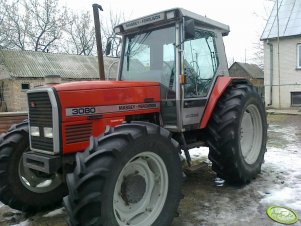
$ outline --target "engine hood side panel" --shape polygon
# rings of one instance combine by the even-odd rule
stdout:
[[[78,89],[63,89],[55,87],[60,104],[61,114],[62,147],[64,154],[68,154],[85,150],[89,143],[89,137],[92,136],[96,137],[102,134],[105,130],[106,126],[114,127],[120,124],[125,120],[125,116],[130,115],[154,113],[160,112],[160,88],[159,83],[132,83],[128,86],[122,87],[118,83],[116,86],[113,82],[113,85],[108,87],[101,86],[97,88],[85,89],[80,88]]]
[[[146,113],[150,110],[141,108],[130,108],[131,105],[140,104],[148,102],[155,103],[160,103],[160,90],[159,86],[149,86],[147,87],[138,87],[116,88],[95,89],[85,90],[63,91],[59,91],[58,94],[60,100],[62,112],[62,121],[65,122],[78,121],[85,120],[89,114],[89,112],[85,112],[88,114],[82,114],[72,115],[69,113],[71,109],[78,108],[93,107],[104,110],[98,111],[104,118],[132,114],[135,110]],[[122,111],[118,111],[118,106],[125,106]],[[92,111],[91,115],[98,113]],[[125,108],[127,104],[129,107]]]

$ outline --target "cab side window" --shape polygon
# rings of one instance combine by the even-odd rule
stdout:
[[[202,29],[196,29],[194,39],[185,41],[184,44],[184,73],[186,77],[186,83],[184,87],[185,93],[185,98],[205,97],[208,93],[217,70],[219,64],[218,59],[215,41],[215,33],[210,31],[200,30]]]

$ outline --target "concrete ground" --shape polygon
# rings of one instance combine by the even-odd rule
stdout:
[[[268,117],[269,128],[268,133],[268,146],[261,174],[256,179],[246,186],[240,187],[230,186],[222,180],[216,177],[215,173],[211,169],[211,164],[207,157],[208,151],[206,148],[193,150],[193,160],[201,163],[202,167],[198,172],[188,176],[183,186],[183,192],[185,197],[181,202],[179,208],[179,216],[174,219],[172,226],[214,226],[218,225],[225,226],[242,226],[263,225],[276,226],[280,224],[274,222],[267,217],[266,210],[270,205],[281,205],[289,207],[295,210],[301,218],[301,115],[270,114]],[[0,203],[0,225],[41,226],[65,226],[66,215],[63,207],[58,209],[33,215],[28,215],[15,211]],[[295,225],[301,225],[300,219]]]
[[[301,115],[301,108],[299,107],[300,108],[290,109],[267,109],[267,113],[269,114],[280,115]]]

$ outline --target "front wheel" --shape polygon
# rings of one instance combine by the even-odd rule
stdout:
[[[8,205],[12,208],[17,209],[22,211],[33,212],[54,207],[61,202],[63,197],[66,193],[66,186],[63,182],[62,174],[56,173],[52,175],[47,175],[24,167],[23,162],[23,153],[29,151],[30,151],[29,145],[28,122],[24,122],[20,124],[12,126],[10,130],[0,138],[0,201]]]
[[[263,102],[253,87],[247,83],[233,83],[227,89],[218,102],[214,110],[208,125],[208,134],[209,158],[212,162],[212,167],[219,177],[225,179],[229,182],[236,183],[248,183],[252,179],[260,172],[266,150],[267,130],[266,114]]]
[[[73,174],[67,175],[67,182],[69,190],[69,196],[65,197],[64,201],[69,215],[71,225],[87,225],[124,226],[128,225],[137,226],[144,226],[148,225],[165,226],[170,224],[176,212],[180,199],[181,195],[180,191],[182,178],[180,161],[179,156],[180,149],[178,144],[171,138],[169,132],[155,125],[148,123],[135,122],[135,123],[121,125],[112,130],[100,138],[92,139],[90,147],[83,153],[77,154],[77,165]]]

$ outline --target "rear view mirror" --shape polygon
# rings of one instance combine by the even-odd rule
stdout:
[[[107,39],[107,44],[104,53],[106,56],[115,57],[115,58],[120,57],[120,52],[122,41],[121,37],[119,36],[112,36]]]
[[[185,27],[184,29],[185,31],[185,35],[184,39],[187,40],[196,38],[195,37],[195,24],[193,19],[187,19],[189,20],[185,20],[185,25],[184,23]]]

